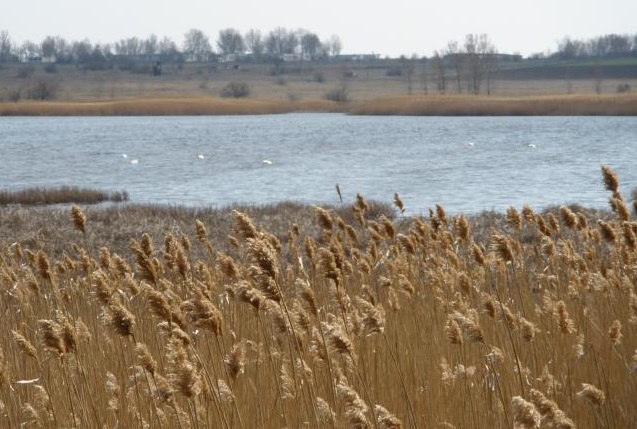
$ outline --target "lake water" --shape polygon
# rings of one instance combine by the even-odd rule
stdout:
[[[367,198],[391,202],[395,192],[399,193],[410,213],[424,213],[439,203],[450,213],[473,213],[485,210],[505,211],[506,207],[527,204],[537,210],[553,204],[576,203],[596,207],[607,207],[608,195],[601,182],[600,164],[607,164],[619,175],[621,191],[627,198],[637,185],[637,117],[366,117],[335,114],[288,114],[267,116],[179,117],[0,117],[0,188],[17,189],[33,186],[69,185],[130,192],[131,201],[220,207],[240,203],[264,204],[287,200],[321,204],[338,203],[335,186],[338,182],[345,201],[352,201],[359,192]]]

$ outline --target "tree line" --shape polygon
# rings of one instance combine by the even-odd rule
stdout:
[[[13,41],[7,31],[0,31],[0,62],[24,62],[37,59],[64,64],[75,64],[99,68],[119,59],[147,58],[167,62],[184,62],[188,61],[205,62],[217,59],[221,60],[242,57],[257,61],[282,59],[286,54],[300,59],[315,60],[340,54],[342,47],[341,39],[335,34],[323,40],[316,34],[306,29],[290,30],[281,26],[265,34],[254,28],[242,35],[237,29],[229,28],[220,30],[214,44],[206,33],[198,29],[192,29],[187,32],[181,45],[167,37],[160,38],[153,34],[145,38],[131,37],[107,44],[93,43],[87,39],[71,42],[59,36],[48,36],[38,43],[30,41],[19,43]]]
[[[633,35],[621,34],[608,34],[584,40],[565,37],[558,42],[557,51],[548,54],[538,53],[531,56],[531,58],[555,58],[563,60],[568,60],[586,58],[611,58],[620,57],[637,56],[637,33]]]

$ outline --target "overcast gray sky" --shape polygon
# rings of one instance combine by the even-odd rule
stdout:
[[[224,1],[202,0],[108,0],[102,2],[87,0],[3,0],[0,15],[0,30],[7,30],[12,39],[18,42],[29,40],[38,42],[48,35],[59,35],[71,41],[87,38],[93,42],[108,43],[134,36],[144,38],[153,33],[160,37],[168,36],[181,46],[186,32],[193,28],[203,30],[214,44],[219,30],[230,27],[238,29],[242,34],[253,27],[264,34],[279,26],[289,29],[306,28],[325,40],[334,34],[342,39],[343,53],[376,53],[390,56],[431,55],[434,50],[444,48],[450,40],[462,41],[467,33],[487,33],[499,52],[528,54],[556,50],[557,42],[567,36],[577,39],[586,39],[610,33],[637,34],[637,0],[480,0],[433,1],[419,0],[313,0],[228,0]]]

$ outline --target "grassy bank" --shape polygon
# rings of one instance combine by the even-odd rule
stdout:
[[[598,115],[602,116],[625,115],[632,116],[637,115],[637,94],[619,94],[615,95],[552,95],[513,97],[491,96],[407,96],[391,97],[360,102],[353,105],[348,109],[348,113],[360,115],[402,115],[425,116],[539,116]]]
[[[108,101],[76,101],[0,103],[0,116],[99,116],[168,115],[217,115],[272,114],[296,112],[340,112],[359,115],[466,116],[487,116],[614,115],[637,115],[637,94],[618,94],[614,95],[559,95],[527,96],[464,96],[460,95],[438,96],[396,96],[355,102],[337,103],[321,99],[296,101],[256,99],[225,99],[199,96],[183,97],[146,98]]]
[[[0,337],[0,425],[48,427],[266,428],[415,428],[510,427],[615,428],[634,427],[637,420],[634,399],[637,394],[637,224],[612,170],[602,169],[613,211],[598,213],[571,206],[540,213],[527,206],[500,215],[448,216],[442,207],[435,207],[428,218],[403,218],[399,197],[394,205],[372,205],[361,197],[343,206],[318,208],[293,204],[218,210],[127,205],[98,210],[74,206],[69,210],[15,207],[0,209],[0,312],[5,329]]]
[[[190,97],[178,97],[148,98],[102,101],[68,101],[0,103],[0,116],[157,116],[180,115],[216,115],[277,114],[298,111],[330,111],[339,110],[335,103],[319,100],[313,101],[297,102],[251,99],[226,99],[196,96]]]

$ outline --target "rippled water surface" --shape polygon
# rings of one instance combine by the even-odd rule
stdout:
[[[391,202],[394,192],[399,192],[411,213],[424,213],[436,204],[441,204],[447,211],[471,213],[483,210],[503,210],[512,205],[519,208],[526,203],[535,209],[568,202],[605,208],[608,196],[601,183],[600,164],[608,164],[619,176],[621,189],[626,196],[637,186],[637,117],[482,117],[478,118],[436,117],[361,117],[336,114],[288,114],[290,115],[213,117],[0,118],[0,187],[14,189],[35,186],[77,185],[112,190],[128,190],[132,201],[177,204],[223,206],[238,203],[260,204],[288,200],[325,204],[338,202],[334,184],[339,184],[345,199],[352,200],[358,192],[369,198]]]

